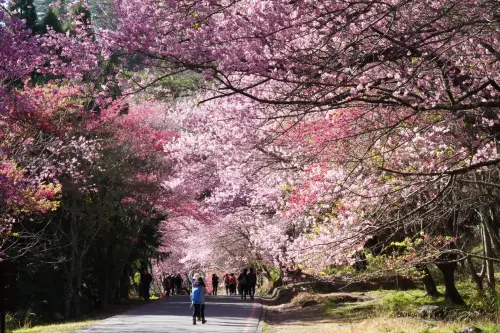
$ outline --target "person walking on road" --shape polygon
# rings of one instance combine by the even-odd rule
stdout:
[[[205,272],[201,271],[201,275],[197,271],[196,274],[194,270],[191,270],[189,273],[188,277],[189,281],[193,286],[194,284],[194,283],[198,281],[199,278],[203,278],[202,279],[205,284],[206,279],[206,275]]]
[[[234,275],[234,273],[230,273],[229,277],[229,281],[230,293],[231,295],[235,295],[236,293],[236,283],[237,285],[236,279]]]
[[[212,276],[212,286],[213,290],[212,294],[215,295],[217,295],[219,282],[219,277],[214,273]]]
[[[142,295],[142,296],[145,300],[149,300],[150,296],[150,287],[153,279],[151,274],[148,272],[146,268],[144,268],[140,276],[140,287]]]
[[[197,318],[201,318],[202,324],[204,324],[208,321],[205,320],[205,297],[207,293],[205,283],[202,277],[200,277],[194,282],[191,296],[191,300],[193,309],[193,313],[192,317],[193,321],[193,325],[196,325]]]
[[[165,296],[167,297],[171,295],[171,291],[173,296],[172,282],[172,279],[170,275],[167,275],[163,282],[165,291]]]
[[[254,298],[257,281],[257,278],[254,268],[250,268],[250,270],[247,275],[248,291],[248,293],[251,299],[253,300]]]
[[[230,295],[230,289],[229,278],[229,274],[227,273],[225,273],[223,277],[223,281],[226,292],[226,295]]]
[[[205,294],[206,292],[206,287],[205,283],[206,279],[206,273],[203,271],[201,271],[201,275],[199,272],[195,272],[194,270],[191,270],[188,275],[188,279],[190,283],[191,293],[192,294],[196,283],[197,283],[201,280],[202,284],[203,282],[203,287],[205,287]],[[203,319],[199,316],[199,312],[198,314],[198,320],[199,320]]]
[[[182,286],[183,280],[180,273],[178,273],[175,278],[174,281],[175,288],[176,290],[176,294],[178,295],[182,295],[183,291],[182,290]]]
[[[239,275],[237,280],[239,284],[241,293],[241,299],[246,299],[248,292],[247,272],[248,270],[245,268]]]

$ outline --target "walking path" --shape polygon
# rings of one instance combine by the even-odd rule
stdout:
[[[103,320],[98,323],[73,332],[74,333],[189,333],[201,332],[222,333],[261,333],[262,329],[259,323],[262,312],[262,307],[260,299],[250,300],[242,300],[236,296],[208,296],[205,312],[207,323],[203,325],[199,321],[197,325],[192,325],[192,314],[188,296],[173,296],[166,299],[154,302],[122,314]]]

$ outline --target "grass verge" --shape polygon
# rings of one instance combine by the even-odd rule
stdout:
[[[46,325],[38,326],[30,328],[23,328],[13,331],[13,333],[69,333],[75,330],[86,327],[95,323],[99,321],[100,319],[91,320],[78,321],[65,323]],[[105,318],[100,318],[103,319]]]
[[[143,305],[147,304],[147,302],[139,299],[130,299],[126,301],[123,301],[119,304],[110,305],[105,311],[97,312],[93,314],[85,316],[79,319],[58,323],[42,324],[31,327],[24,327],[6,331],[9,333],[69,333],[75,330],[86,327],[105,319]],[[157,297],[150,299],[154,301],[160,298]]]
[[[424,290],[415,289],[406,291],[384,290],[368,292],[339,293],[326,295],[303,293],[297,294],[287,306],[269,305],[268,310],[272,314],[271,319],[267,324],[265,333],[335,333],[339,332],[388,333],[455,333],[467,327],[474,326],[480,328],[486,333],[500,333],[500,298],[478,293],[472,284],[466,281],[456,284],[467,305],[459,306],[451,304],[442,297],[433,298],[427,296]],[[424,305],[436,305],[446,309],[446,320],[432,320],[418,317],[418,309]],[[439,290],[444,293],[442,285]],[[345,294],[352,296],[350,300]]]

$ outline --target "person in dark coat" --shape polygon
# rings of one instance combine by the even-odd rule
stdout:
[[[174,282],[177,296],[178,295],[182,295],[183,291],[182,290],[182,286],[183,280],[180,273],[178,273],[175,278],[175,282]]]
[[[230,295],[230,291],[229,274],[227,273],[225,274],[224,274],[223,278],[223,282],[225,287],[226,293],[226,295]]]
[[[250,270],[248,274],[247,273],[248,292],[249,295],[252,300],[254,299],[256,285],[257,283],[257,278],[254,268],[250,268]]]
[[[143,270],[140,277],[142,296],[145,300],[149,300],[150,296],[150,287],[153,279],[151,274],[146,270],[148,269],[143,269]]]
[[[212,294],[215,295],[217,295],[219,282],[219,277],[215,274],[213,274],[212,277],[212,286],[213,290]]]
[[[241,295],[241,299],[246,299],[246,297],[248,293],[247,273],[247,269],[245,268],[239,275],[237,279],[240,287]]]
[[[173,276],[169,275],[165,278],[164,283],[165,292],[167,297],[174,294],[173,289]]]

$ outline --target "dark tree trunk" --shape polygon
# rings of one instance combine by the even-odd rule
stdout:
[[[73,290],[74,292],[73,285],[73,279],[71,275],[72,274],[67,274],[66,279],[65,293],[64,308],[64,316],[67,320],[68,319],[72,317],[72,308]]]
[[[438,291],[435,283],[431,274],[431,273],[426,264],[420,264],[416,266],[417,270],[421,273],[422,277],[422,281],[424,284],[424,286],[428,296],[435,297],[439,297],[443,295]]]
[[[467,256],[466,260],[473,280],[474,281],[479,292],[483,292],[483,288],[484,264],[480,274],[477,273],[471,258],[470,256]]]
[[[483,225],[483,243],[484,251],[486,259],[486,270],[487,282],[490,292],[495,293],[495,285],[494,266],[493,262],[490,258],[494,256],[492,245],[492,238],[490,233],[486,225]]]
[[[457,289],[456,289],[454,277],[455,271],[457,267],[457,262],[447,262],[443,261],[436,264],[443,276],[445,285],[445,298],[449,301],[455,304],[464,305],[465,303],[463,299]]]
[[[123,270],[120,280],[119,294],[121,299],[129,299],[130,282],[129,273],[129,268],[127,265]]]
[[[99,291],[99,305],[101,309],[105,309],[108,305],[109,295],[109,282],[107,269],[102,269],[101,272]]]
[[[119,277],[117,272],[113,271],[112,271],[108,277],[108,303],[114,304],[116,302],[117,298],[117,290],[119,287],[119,281],[120,283]]]
[[[267,280],[270,281],[272,280],[271,274],[265,265],[264,266],[263,264],[262,269]]]
[[[1,262],[0,263],[0,331],[1,333],[5,333],[6,331],[6,318],[5,289],[6,289],[5,282],[5,264]]]
[[[415,288],[415,285],[412,280],[406,277],[400,275],[396,275],[395,277],[396,287],[400,290],[406,290]]]
[[[76,276],[74,290],[73,307],[75,316],[78,317],[81,315],[81,293],[82,283],[82,271],[83,269],[82,264],[83,266],[82,258],[78,258],[77,262],[76,273],[75,271]]]

